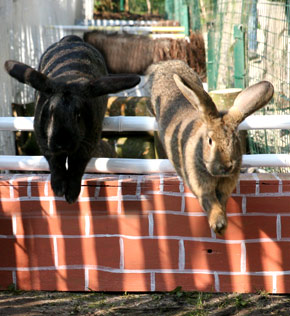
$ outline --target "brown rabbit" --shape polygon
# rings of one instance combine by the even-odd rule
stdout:
[[[227,227],[226,204],[228,199],[236,185],[239,176],[242,159],[241,147],[237,129],[239,124],[248,116],[269,102],[273,95],[274,90],[272,84],[266,81],[258,83],[242,91],[236,99],[233,106],[227,111],[219,112],[211,98],[203,88],[202,83],[195,72],[183,62],[178,60],[173,60],[151,65],[147,71],[151,88],[151,111],[156,117],[159,128],[159,135],[169,159],[175,168],[176,172],[181,176],[198,199],[203,209],[207,212],[209,225],[216,233],[222,234]]]

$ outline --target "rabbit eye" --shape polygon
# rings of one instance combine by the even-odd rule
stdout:
[[[212,138],[210,137],[208,137],[208,142],[211,147],[212,144]]]

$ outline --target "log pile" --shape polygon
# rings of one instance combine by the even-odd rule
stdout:
[[[185,39],[176,39],[166,38],[152,39],[144,35],[118,34],[109,34],[99,31],[92,31],[84,33],[84,40],[97,48],[103,55],[106,61],[107,66],[110,73],[133,73],[144,74],[149,65],[155,62],[172,59],[180,59],[184,61],[199,74],[202,80],[206,80],[206,72],[205,47],[203,38],[200,33],[191,33],[189,42]]]

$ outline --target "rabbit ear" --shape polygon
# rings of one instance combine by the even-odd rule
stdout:
[[[115,93],[120,91],[123,90],[131,88],[137,85],[140,81],[140,77],[137,75],[131,74],[133,75],[127,74],[120,74],[116,75],[112,75],[104,76],[90,83],[87,92],[90,97],[95,97],[108,94],[109,93]]]
[[[237,125],[241,123],[244,119],[267,104],[271,99],[273,95],[274,91],[274,87],[270,82],[266,81],[262,81],[249,87],[242,91],[237,97],[234,102],[234,104],[229,110],[227,115],[236,121]]]
[[[215,118],[219,116],[219,113],[214,103],[211,98],[203,88],[200,84],[192,83],[190,88],[186,85],[185,85],[180,77],[176,74],[175,75],[174,73],[173,78],[177,86],[183,95],[190,103],[196,110],[200,111],[205,119],[211,118]]]
[[[9,60],[5,62],[5,68],[9,75],[13,77],[19,81],[19,82],[27,84],[31,86],[35,89],[42,92],[49,92],[51,89],[51,83],[48,77],[42,73],[36,70],[25,64],[15,61]]]

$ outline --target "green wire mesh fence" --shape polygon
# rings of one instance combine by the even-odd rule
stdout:
[[[275,94],[272,102],[256,114],[262,115],[277,114],[290,114],[290,1],[277,1],[253,0],[239,1],[231,0],[211,1],[201,0],[202,20],[207,27],[207,69],[209,90],[229,88],[234,87],[243,88],[262,80],[269,80],[275,86]],[[256,130],[248,132],[248,152],[253,154],[262,153],[290,153],[290,130]]]

